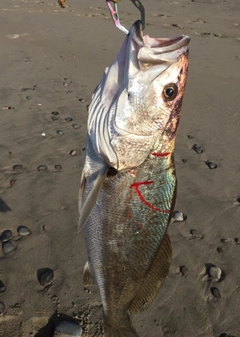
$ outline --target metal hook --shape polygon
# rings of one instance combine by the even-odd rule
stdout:
[[[126,34],[130,33],[129,32],[125,27],[121,25],[119,16],[118,11],[117,2],[121,1],[119,0],[110,0],[106,0],[115,25],[118,28]],[[139,10],[141,14],[142,30],[144,30],[145,26],[145,10],[140,0],[131,0],[131,1],[134,5]],[[112,6],[111,1],[113,2],[113,4]]]
[[[145,28],[145,11],[144,7],[141,2],[140,0],[131,0],[131,1],[134,5],[139,10],[141,14],[142,30],[146,29]]]

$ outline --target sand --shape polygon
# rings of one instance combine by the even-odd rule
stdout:
[[[86,253],[83,233],[76,234],[78,216],[77,201],[81,170],[83,162],[88,103],[105,67],[113,61],[124,39],[124,34],[114,27],[105,2],[98,0],[69,0],[67,9],[61,9],[56,1],[12,0],[1,0],[0,13],[0,179],[0,233],[11,229],[13,236],[12,241],[16,249],[6,256],[0,248],[0,279],[7,289],[0,294],[0,301],[6,306],[0,318],[0,337],[53,337],[55,323],[62,319],[77,321],[83,328],[83,336],[101,336],[102,326],[101,319],[102,309],[97,290],[83,291],[82,273],[86,258]],[[189,76],[175,151],[178,185],[176,209],[186,214],[186,221],[174,223],[169,227],[173,250],[173,260],[169,274],[158,295],[148,310],[133,317],[134,324],[141,337],[207,337],[240,336],[240,274],[239,269],[240,239],[240,167],[239,150],[240,146],[239,91],[240,74],[239,55],[239,43],[240,13],[238,0],[197,0],[161,1],[145,0],[146,16],[146,33],[155,37],[166,37],[184,34],[191,35]],[[122,22],[128,29],[140,15],[130,1],[122,0],[119,5]],[[44,286],[39,283],[38,276],[45,267],[54,271],[53,283]],[[218,282],[207,275],[211,265],[221,268],[223,274]],[[20,237],[17,230],[19,226],[26,226],[31,231],[31,235]],[[195,144],[202,145],[203,152],[199,155],[191,148]],[[218,167],[212,170],[205,164],[206,160],[215,163]],[[72,124],[80,124],[77,129]]]

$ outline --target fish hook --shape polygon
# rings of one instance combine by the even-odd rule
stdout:
[[[106,0],[108,6],[114,22],[115,26],[126,34],[130,33],[129,32],[125,27],[121,25],[120,20],[120,18],[118,12],[117,2],[121,1],[119,0],[110,0]],[[145,10],[140,0],[131,0],[131,1],[134,5],[139,10],[141,14],[142,30],[145,28]],[[112,6],[111,1],[113,2],[113,4]]]

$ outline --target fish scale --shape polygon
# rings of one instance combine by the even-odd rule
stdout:
[[[175,179],[175,171],[172,167],[172,159],[169,154],[169,158],[157,158],[147,159],[140,167],[135,170],[135,176],[126,172],[120,173],[116,176],[112,178],[106,178],[101,191],[99,194],[97,203],[94,207],[84,227],[84,233],[87,241],[88,253],[94,270],[97,268],[98,272],[105,276],[105,290],[111,287],[111,293],[115,293],[117,297],[112,296],[112,302],[114,306],[117,302],[119,307],[125,307],[133,300],[136,295],[136,288],[139,288],[144,280],[150,264],[167,229],[172,209],[172,201],[174,198],[176,177]],[[150,180],[154,179],[153,183],[141,188],[141,192],[144,198],[153,205],[161,210],[166,210],[170,212],[156,212],[142,202],[134,191],[130,187],[135,182]],[[120,289],[124,290],[127,286],[128,290],[123,296]],[[148,170],[152,165],[152,161],[154,161],[154,170]],[[111,304],[108,299],[108,310],[111,310]],[[108,267],[105,271],[105,261],[107,260]],[[131,214],[130,218],[126,216],[126,212]],[[122,278],[122,281],[119,280],[119,274]],[[114,283],[116,287],[114,291]],[[109,269],[111,272],[109,276]]]
[[[94,279],[99,289],[104,313],[104,337],[137,337],[138,335],[132,324],[130,314],[139,312],[148,308],[168,273],[171,259],[171,245],[167,230],[174,207],[176,195],[176,178],[174,160],[174,147],[188,69],[188,49],[189,37],[183,36],[171,39],[154,39],[142,35],[139,20],[131,28],[114,63],[106,69],[101,81],[94,92],[89,109],[88,128],[84,165],[79,196],[79,229],[83,228],[87,247],[88,261],[85,265],[83,279],[85,285],[91,284]]]

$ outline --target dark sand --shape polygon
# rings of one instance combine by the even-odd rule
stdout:
[[[83,290],[82,273],[86,258],[85,244],[82,233],[76,234],[78,217],[77,200],[85,143],[87,108],[93,90],[98,83],[105,67],[113,61],[124,39],[124,34],[114,28],[104,0],[68,0],[69,8],[61,9],[55,1],[11,0],[1,0],[0,13],[0,163],[0,233],[9,228],[14,234],[12,241],[16,247],[15,251],[6,256],[0,248],[0,278],[7,288],[0,295],[0,301],[5,304],[4,314],[0,316],[0,337],[53,337],[54,324],[59,318],[76,319],[83,326],[83,336],[101,336],[101,305],[96,288],[90,293]],[[170,234],[173,250],[173,259],[169,275],[155,300],[147,311],[133,317],[134,324],[141,337],[218,337],[223,333],[236,337],[240,337],[240,279],[239,264],[240,248],[235,239],[240,237],[240,195],[240,131],[239,104],[240,60],[239,51],[240,9],[239,0],[197,0],[161,1],[145,0],[147,26],[145,32],[153,37],[165,37],[183,34],[191,35],[189,78],[186,91],[175,153],[178,181],[178,192],[176,209],[186,214],[187,220],[170,225]],[[119,5],[122,22],[128,29],[140,15],[130,1],[122,0]],[[54,282],[46,288],[38,283],[37,272],[43,268],[51,268],[54,272]],[[221,281],[210,280],[205,271],[212,264],[223,270]],[[31,235],[20,238],[16,232],[19,225],[29,227]],[[203,234],[202,238],[193,238],[189,232],[194,229]],[[195,144],[202,145],[203,153],[198,154],[191,148]],[[213,297],[211,287],[219,288],[221,298]],[[208,160],[217,164],[217,168],[212,170],[204,163]],[[52,121],[52,111],[59,111],[58,120]],[[47,165],[47,170],[38,171],[39,165]],[[185,277],[179,270],[180,266],[185,266]],[[12,169],[14,165],[24,165],[17,171]],[[69,154],[72,149],[78,151],[74,157]],[[72,127],[73,123],[81,124],[77,130]],[[54,165],[62,165],[62,170],[56,170]],[[66,117],[71,117],[74,121],[66,122]],[[64,134],[58,135],[56,130],[63,130]],[[80,102],[80,97],[87,101]]]

